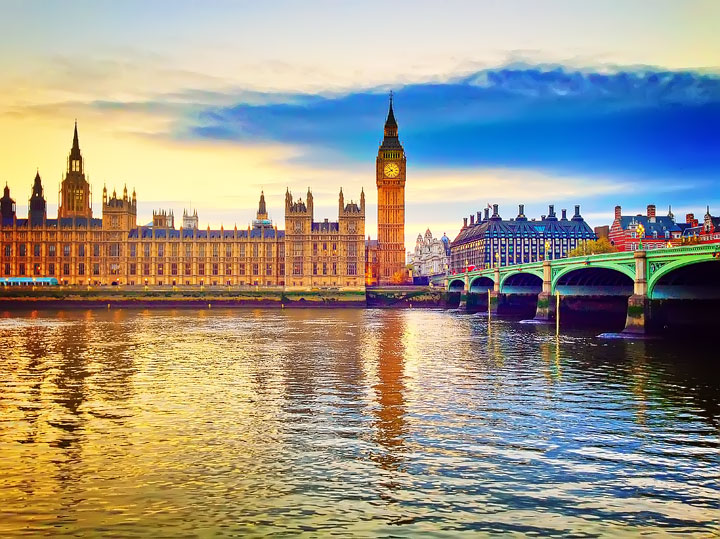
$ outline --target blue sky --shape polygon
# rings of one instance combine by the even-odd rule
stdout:
[[[137,188],[142,222],[148,220],[152,208],[198,207],[202,223],[246,226],[264,188],[271,214],[282,225],[282,202],[286,186],[299,195],[312,186],[319,218],[333,218],[340,186],[353,199],[363,187],[368,196],[367,234],[375,236],[374,161],[387,108],[387,92],[394,90],[401,139],[408,155],[406,247],[426,228],[454,236],[464,216],[498,202],[503,215],[512,216],[521,202],[529,215],[539,216],[549,203],[568,208],[579,203],[591,225],[608,224],[615,203],[636,214],[650,204],[698,213],[708,204],[720,215],[720,39],[717,31],[720,3],[711,1],[549,1],[347,2],[198,2],[8,1],[0,25],[0,141],[6,151],[0,163],[0,181],[7,181],[22,213],[36,167],[41,170],[51,213],[76,117],[98,212],[102,184],[121,189],[124,183]]]

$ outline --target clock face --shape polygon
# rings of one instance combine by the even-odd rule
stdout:
[[[384,173],[386,177],[392,178],[397,177],[400,171],[399,166],[395,163],[389,163],[385,165],[384,169]]]

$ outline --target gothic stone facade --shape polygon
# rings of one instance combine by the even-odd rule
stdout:
[[[134,191],[130,197],[125,188],[121,198],[114,191],[111,197],[103,190],[102,218],[92,218],[90,185],[85,178],[76,125],[66,176],[61,185],[58,219],[48,218],[40,174],[36,175],[27,219],[17,217],[15,204],[6,185],[0,204],[0,272],[7,277],[55,277],[64,285],[123,285],[176,286],[199,285],[320,287],[325,286],[362,288],[364,284],[364,223],[365,201],[362,193],[359,206],[352,202],[346,205],[340,192],[338,222],[313,222],[312,194],[308,192],[308,203],[294,203],[288,191],[286,199],[286,225],[289,231],[288,237],[269,221],[263,193],[261,194],[257,217],[247,229],[199,229],[194,214],[191,226],[175,229],[173,214],[161,211],[153,212],[153,226],[137,226],[137,199]],[[286,263],[286,244],[293,249],[290,263]]]
[[[286,287],[326,287],[365,288],[365,243],[364,239],[365,205],[364,191],[360,193],[360,205],[352,201],[345,205],[343,192],[341,188],[338,205],[338,221],[332,223],[326,219],[320,222],[314,222],[314,202],[312,192],[308,190],[305,202],[300,199],[294,201],[289,189],[286,193],[285,205]]]

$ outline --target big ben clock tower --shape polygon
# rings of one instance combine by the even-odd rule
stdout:
[[[376,181],[378,193],[378,234],[379,284],[399,284],[406,281],[404,232],[405,212],[405,201],[404,197],[406,174],[406,158],[404,150],[398,139],[398,128],[393,109],[393,99],[391,91],[388,115],[384,128],[384,139],[379,149],[376,164]]]

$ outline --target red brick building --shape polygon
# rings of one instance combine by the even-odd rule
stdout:
[[[691,243],[715,243],[720,242],[720,217],[712,217],[708,209],[702,224],[694,218],[694,214],[686,214],[686,223],[677,223],[670,208],[666,216],[657,216],[655,205],[648,205],[646,215],[639,214],[633,215],[622,215],[621,206],[615,206],[615,217],[609,232],[609,240],[620,251],[634,251],[639,249],[642,241],[642,249],[649,250],[663,248]],[[641,238],[639,233],[641,224],[644,231]]]

